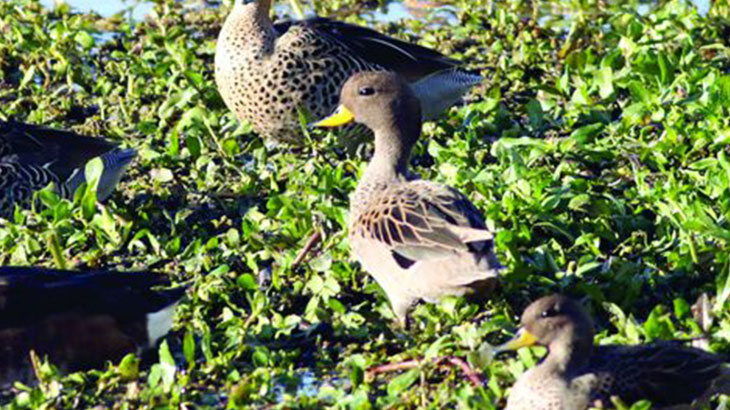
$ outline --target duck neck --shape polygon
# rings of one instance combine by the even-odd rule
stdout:
[[[272,0],[256,0],[255,7],[255,12],[257,17],[262,21],[266,21],[271,26],[271,21],[269,15],[272,3]]]
[[[234,52],[238,55],[241,50],[245,50],[247,55],[260,58],[273,52],[276,36],[270,16],[269,16],[272,0],[259,0],[251,4],[242,4],[237,0],[236,4],[222,27],[219,37],[219,43],[234,45]]]
[[[593,348],[593,333],[592,329],[581,329],[581,325],[574,325],[566,328],[564,332],[555,340],[549,345],[549,353],[543,364],[548,371],[568,376],[575,373],[588,364]]]
[[[375,138],[375,147],[373,156],[365,172],[364,180],[376,182],[387,182],[397,179],[408,178],[408,164],[412,147],[419,138],[421,129],[419,121],[399,121],[394,119],[385,127],[374,130]]]
[[[374,191],[380,191],[398,182],[410,179],[408,171],[408,164],[411,150],[420,135],[420,123],[415,126],[409,126],[401,122],[394,122],[395,126],[374,130],[375,138],[375,148],[374,153],[358,185],[351,203],[351,210],[353,215],[357,215],[370,199]],[[398,135],[393,133],[403,133]]]

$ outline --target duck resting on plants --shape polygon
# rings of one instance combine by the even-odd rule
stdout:
[[[126,272],[104,271],[75,272],[29,267],[0,267],[0,387],[6,387],[15,381],[30,382],[34,376],[29,354],[31,350],[68,372],[101,367],[107,361],[117,362],[129,353],[140,352],[152,346],[170,330],[176,305],[185,292],[183,287],[155,290],[170,285],[163,275],[146,272]]]
[[[91,160],[99,156],[104,166],[97,190],[97,199],[104,200],[109,196],[136,154],[135,149],[122,149],[113,143],[101,138],[82,136],[72,132],[47,128],[24,123],[0,121],[0,217],[7,217],[11,215],[16,205],[23,207],[30,205],[34,192],[52,184],[60,196],[70,199],[81,184],[85,182],[85,166]]]
[[[653,409],[678,410],[700,409],[716,393],[730,394],[730,371],[726,358],[699,349],[687,347],[675,342],[666,342],[635,346],[605,345],[593,346],[594,331],[591,318],[578,303],[562,295],[551,295],[537,300],[528,306],[521,317],[521,327],[514,339],[497,348],[499,352],[535,345],[547,346],[548,354],[539,364],[522,375],[513,386],[507,401],[506,410],[586,410],[590,408],[613,408],[616,398],[629,405],[640,400],[650,400]]]
[[[249,121],[258,133],[278,141],[296,142],[302,140],[299,113],[301,109],[315,118],[321,118],[332,112],[337,105],[343,83],[355,72],[380,70],[397,72],[409,82],[423,105],[422,115],[426,120],[434,119],[443,111],[460,100],[465,93],[482,80],[481,76],[459,69],[459,62],[430,49],[389,37],[371,29],[320,17],[299,21],[287,21],[274,24],[269,16],[272,0],[235,0],[233,8],[224,23],[219,35],[215,58],[215,77],[218,88],[226,105],[239,119]]]

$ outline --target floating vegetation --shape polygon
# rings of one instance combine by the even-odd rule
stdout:
[[[368,158],[342,147],[336,135],[315,130],[302,147],[270,146],[226,108],[214,83],[213,64],[217,34],[233,1],[203,3],[158,0],[146,18],[132,22],[123,14],[109,17],[77,12],[65,5],[49,10],[35,0],[0,1],[0,121],[14,120],[101,137],[137,150],[137,156],[110,197],[99,203],[84,201],[83,193],[64,199],[45,189],[31,209],[19,208],[0,222],[0,264],[78,269],[153,270],[191,287],[177,308],[174,329],[152,356],[130,357],[96,370],[64,375],[42,357],[35,357],[38,384],[16,384],[0,396],[8,409],[64,408],[439,409],[502,409],[515,380],[542,357],[544,349],[522,349],[517,356],[493,356],[491,347],[512,337],[522,311],[532,300],[559,291],[578,299],[596,321],[596,344],[632,344],[669,339],[696,339],[692,343],[720,354],[730,354],[730,160],[730,5],[716,0],[704,14],[688,1],[455,0],[414,17],[378,20],[381,3],[350,0],[302,2],[304,12],[370,25],[383,33],[437,50],[480,72],[487,80],[437,121],[426,123],[409,165],[426,179],[456,187],[481,211],[494,238],[495,252],[505,268],[498,288],[487,303],[456,297],[414,307],[407,329],[392,326],[393,313],[383,292],[351,257],[346,235],[349,197]]]

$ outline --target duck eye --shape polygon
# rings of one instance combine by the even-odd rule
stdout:
[[[545,318],[555,316],[559,313],[558,309],[556,307],[552,307],[548,309],[541,312],[540,316],[543,318]]]
[[[363,87],[358,90],[358,94],[362,96],[369,96],[374,94],[376,92],[375,91],[373,87]]]

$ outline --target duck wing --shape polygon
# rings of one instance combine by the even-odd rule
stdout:
[[[461,62],[445,56],[438,51],[387,36],[369,28],[346,23],[322,17],[316,17],[299,21],[285,21],[274,24],[275,30],[279,33],[284,33],[293,25],[303,25],[331,41],[335,41],[350,50],[355,55],[371,63],[392,71],[398,72],[410,82],[416,81],[429,75],[447,69],[457,67]]]
[[[487,229],[480,213],[464,195],[452,188],[427,181],[411,181],[388,190],[372,200],[350,228],[355,234],[376,242],[389,248],[393,256],[401,267],[406,268],[416,262],[443,258],[460,254],[491,254],[493,248],[492,235]]]
[[[183,287],[159,290],[154,288],[162,286],[169,286],[169,281],[162,275],[149,272],[134,272],[100,271],[77,272],[31,267],[0,267],[0,329],[24,326],[53,314],[70,312],[84,314],[106,314],[122,320],[131,320],[149,313],[159,311],[180,299],[185,291]]]
[[[45,167],[61,180],[65,180],[77,169],[93,158],[100,156],[114,149],[117,145],[101,138],[83,136],[73,132],[49,128],[18,122],[0,122],[0,157],[12,156],[19,164]]]
[[[726,364],[722,357],[699,349],[686,347],[679,343],[665,342],[656,344],[641,346],[610,346],[598,347],[591,360],[589,370],[599,375],[600,386],[595,393],[595,399],[612,408],[610,396],[619,396],[624,402],[631,403],[644,399],[651,401],[654,406],[661,407],[691,403],[702,396],[711,388],[716,380],[727,372]]]

